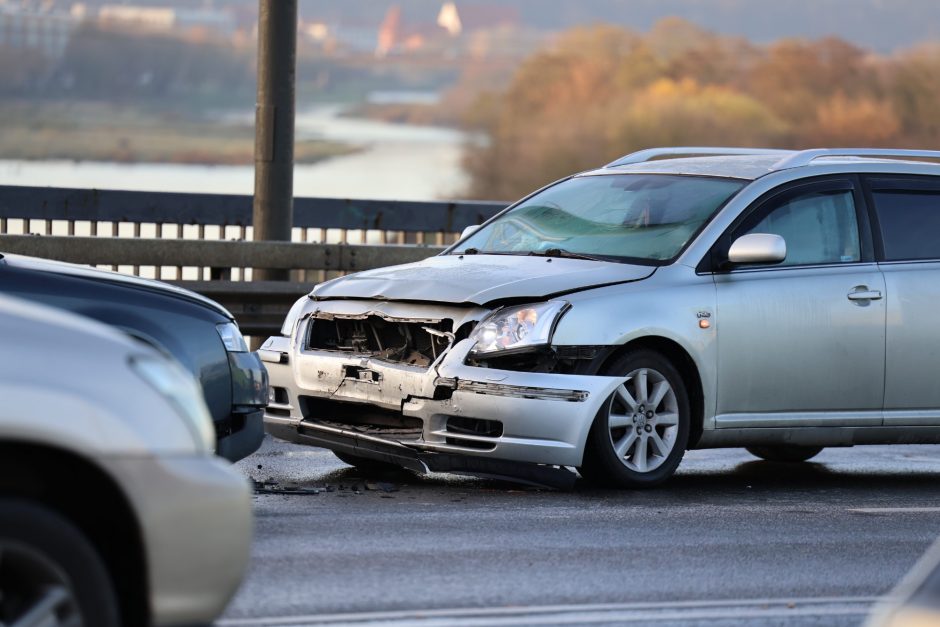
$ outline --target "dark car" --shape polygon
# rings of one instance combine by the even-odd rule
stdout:
[[[234,462],[255,452],[263,439],[263,412],[267,402],[268,376],[257,354],[250,352],[232,315],[221,305],[194,292],[160,282],[82,266],[15,255],[0,255],[0,293],[67,310],[111,325],[173,356],[199,380],[216,429],[218,454]]]

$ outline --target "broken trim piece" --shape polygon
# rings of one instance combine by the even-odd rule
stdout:
[[[456,385],[456,390],[489,395],[528,398],[542,400],[553,400],[573,402],[583,402],[589,398],[590,393],[586,391],[519,386],[495,383],[461,380],[457,380]]]
[[[420,473],[435,472],[451,472],[564,490],[572,490],[577,476],[570,470],[564,467],[444,452],[419,451],[393,441],[339,429],[307,420],[300,422],[292,440],[347,452],[362,457],[395,464]],[[276,432],[276,437],[284,437]]]

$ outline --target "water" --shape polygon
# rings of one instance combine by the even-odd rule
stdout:
[[[464,138],[462,132],[441,128],[393,124],[377,121],[342,117],[340,106],[322,105],[298,112],[296,120],[297,139],[319,138],[348,143],[363,147],[360,152],[315,163],[295,166],[294,196],[348,197],[383,199],[428,200],[459,197],[467,182],[460,165],[461,148]],[[188,192],[249,194],[253,193],[254,175],[252,166],[213,166],[173,164],[0,160],[0,185],[17,185]],[[231,118],[245,120],[245,115]]]

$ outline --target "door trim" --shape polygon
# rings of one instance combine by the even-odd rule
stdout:
[[[800,427],[859,427],[882,426],[883,412],[879,410],[865,410],[863,411],[811,412],[789,413],[791,412],[722,414],[715,417],[715,429],[721,429]],[[915,423],[919,424],[932,424],[930,423]]]

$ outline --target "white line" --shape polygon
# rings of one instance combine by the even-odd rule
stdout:
[[[887,507],[885,508],[857,508],[849,509],[846,511],[857,513],[940,513],[940,507]]]
[[[579,604],[538,606],[465,608],[323,614],[292,616],[222,619],[215,624],[219,627],[264,627],[310,625],[357,625],[367,624],[400,625],[419,624],[423,627],[434,627],[450,625],[553,625],[620,622],[683,621],[707,619],[772,617],[801,615],[814,616],[857,615],[867,614],[872,604],[880,599],[874,597],[821,597],[813,598],[730,600],[611,604]]]

